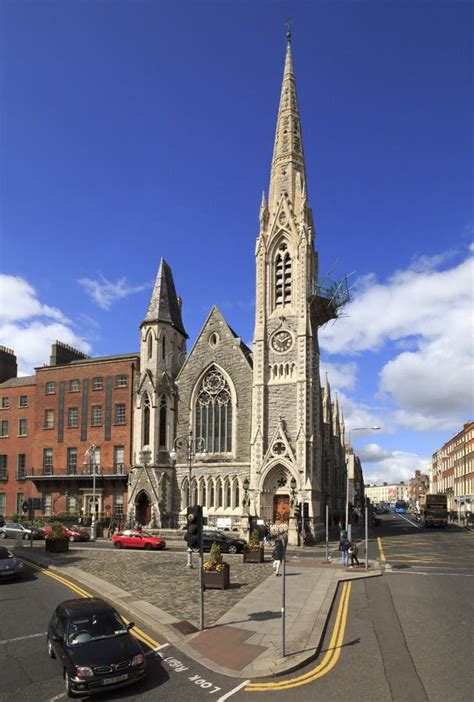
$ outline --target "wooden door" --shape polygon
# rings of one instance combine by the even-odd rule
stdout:
[[[273,519],[274,523],[288,523],[290,515],[290,500],[289,495],[277,495],[274,497],[273,514]]]

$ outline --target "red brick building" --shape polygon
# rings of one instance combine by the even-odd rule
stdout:
[[[128,475],[132,462],[133,392],[139,360],[138,353],[91,358],[58,341],[53,346],[49,365],[37,368],[34,376],[16,378],[16,361],[13,351],[0,346],[0,515],[9,516],[19,511],[24,498],[40,496],[42,500],[42,514],[48,516],[68,512],[79,517],[89,517],[93,508],[94,481],[98,516],[107,522],[126,513],[126,498]]]

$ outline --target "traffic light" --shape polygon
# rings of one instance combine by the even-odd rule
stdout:
[[[300,519],[302,514],[302,507],[301,503],[298,503],[295,508],[294,514],[295,518]]]
[[[201,545],[202,537],[203,515],[201,506],[193,506],[187,508],[186,517],[186,530],[185,539],[188,545],[188,548],[195,550],[199,550]]]

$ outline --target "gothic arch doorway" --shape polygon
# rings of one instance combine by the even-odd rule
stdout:
[[[278,494],[274,496],[273,507],[273,522],[281,524],[289,522],[290,514],[290,496],[287,494]]]
[[[148,525],[151,521],[151,503],[150,499],[148,495],[145,491],[141,491],[137,497],[136,502],[136,520],[139,524],[144,525]]]
[[[291,496],[290,481],[292,477],[291,467],[281,460],[272,465],[264,477],[261,487],[260,504],[260,511],[263,518],[269,520],[277,524],[288,524],[291,516]]]

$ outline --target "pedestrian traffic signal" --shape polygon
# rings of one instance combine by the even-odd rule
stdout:
[[[200,548],[202,537],[203,515],[201,506],[193,506],[187,508],[186,517],[186,530],[185,539],[188,545],[188,548],[195,550]]]

